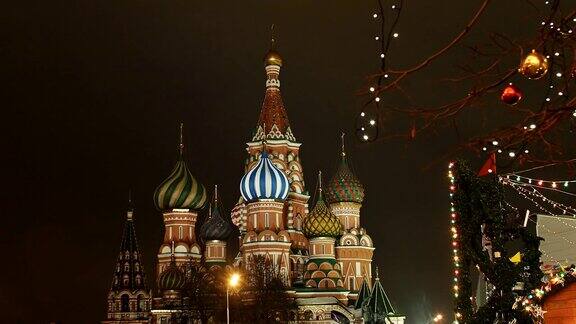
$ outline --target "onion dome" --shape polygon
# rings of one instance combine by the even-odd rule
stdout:
[[[207,218],[203,224],[200,228],[200,234],[201,238],[205,241],[216,240],[225,241],[229,238],[232,233],[232,227],[230,223],[223,219],[220,213],[219,208],[217,193],[217,186],[215,186],[215,191],[214,195],[213,208],[210,212]]]
[[[302,230],[305,236],[309,238],[320,237],[336,237],[340,235],[342,231],[342,225],[338,219],[325,204],[322,193],[321,172],[319,172],[319,187],[318,191],[319,197],[314,207],[304,220],[302,226]]]
[[[172,256],[172,259],[168,267],[159,275],[158,280],[158,288],[161,290],[181,290],[185,288],[186,282],[186,277],[183,271],[176,264],[174,256]]]
[[[344,147],[344,134],[342,134],[342,157],[340,165],[332,179],[329,182],[326,191],[327,200],[331,203],[344,202],[349,202],[362,203],[364,198],[364,188],[363,186],[351,170],[348,164]]]
[[[240,187],[241,194],[245,201],[249,202],[261,199],[272,199],[283,200],[287,198],[289,187],[289,182],[287,177],[284,172],[276,167],[269,158],[267,153],[265,151],[261,154],[259,162],[241,178]]]
[[[182,132],[182,125],[181,123],[180,134],[179,159],[171,173],[156,189],[154,195],[154,201],[155,205],[159,210],[186,209],[198,210],[203,208],[207,201],[207,195],[205,187],[193,177],[186,164],[183,153]]]

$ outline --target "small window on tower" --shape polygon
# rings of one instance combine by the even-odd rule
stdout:
[[[130,310],[130,306],[129,297],[127,294],[123,294],[121,297],[121,311],[124,312],[129,312]]]

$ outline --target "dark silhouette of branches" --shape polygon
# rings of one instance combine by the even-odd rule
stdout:
[[[549,62],[548,73],[540,80],[533,82],[541,88],[544,95],[540,105],[520,103],[512,108],[501,102],[510,118],[501,118],[472,135],[460,140],[461,144],[453,150],[492,151],[508,154],[522,162],[546,163],[552,161],[567,161],[571,158],[565,156],[573,141],[565,135],[576,128],[576,10],[567,1],[563,7],[560,0],[550,0],[543,19],[526,28],[533,29],[533,37],[523,42],[501,32],[486,32],[487,44],[463,44],[468,35],[483,19],[487,19],[488,8],[500,4],[489,0],[484,0],[472,14],[467,24],[441,47],[414,64],[405,68],[391,68],[387,61],[390,42],[394,36],[394,29],[399,20],[402,4],[394,8],[392,25],[385,19],[384,0],[378,0],[378,12],[381,36],[381,70],[368,77],[369,89],[359,94],[369,97],[356,121],[357,133],[362,141],[384,140],[396,138],[411,140],[421,133],[434,132],[440,128],[451,127],[458,129],[459,116],[473,108],[483,107],[499,98],[501,90],[510,83],[525,77],[518,72],[519,64],[510,62],[519,62],[533,49],[546,56]],[[439,82],[457,83],[469,88],[459,97],[437,105],[421,106],[412,103],[412,99],[402,87],[410,78],[417,78],[423,70],[437,62],[455,48],[465,48],[470,54],[469,62],[458,66],[459,73],[442,78]],[[409,104],[386,108],[383,104],[389,94],[397,93],[406,98]],[[380,126],[383,120],[409,120],[410,129],[402,130]],[[376,117],[365,114],[366,109],[376,110]],[[539,8],[533,3],[522,0],[523,5]],[[474,114],[488,114],[484,109],[470,112]]]

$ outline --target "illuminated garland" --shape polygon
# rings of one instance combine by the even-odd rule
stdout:
[[[454,268],[453,285],[453,293],[455,300],[454,318],[456,323],[491,323],[496,320],[527,320],[529,314],[513,307],[518,295],[522,295],[523,291],[512,291],[518,282],[522,283],[527,292],[539,286],[542,273],[539,267],[540,252],[539,247],[540,239],[521,226],[507,227],[507,220],[510,215],[518,211],[513,208],[506,207],[507,203],[504,198],[502,184],[494,174],[479,179],[463,162],[451,162],[448,169],[450,205],[450,228],[452,256]],[[495,289],[483,306],[477,307],[473,304],[472,271],[476,266]],[[515,264],[506,257],[506,246],[509,242],[520,239],[524,243],[523,258],[519,263]],[[481,242],[484,234],[491,241],[493,256],[484,250]],[[484,232],[479,229],[485,224]]]
[[[568,215],[576,217],[576,210],[575,208],[552,200],[546,197],[535,189],[531,191],[524,188],[513,183],[507,181],[503,181],[502,184],[508,185],[515,190],[522,196],[526,199],[530,201],[536,206],[550,215],[558,215],[556,212],[552,212],[541,206],[538,202],[528,196],[533,196],[550,205],[554,208],[562,211],[562,215]]]
[[[454,174],[452,169],[455,164],[454,162],[450,162],[448,168],[449,187],[450,207],[450,230],[452,241],[453,263],[454,267],[453,278],[454,285],[453,286],[453,293],[456,300],[458,299],[459,295],[459,276],[460,272],[459,253],[459,240],[457,224],[458,216],[455,208],[453,199],[456,191],[456,187]],[[456,323],[460,319],[462,315],[459,311],[456,311],[454,315]]]
[[[576,270],[573,265],[566,269],[561,266],[557,266],[557,271],[551,271],[548,273],[548,277],[545,283],[538,288],[531,291],[528,295],[517,298],[513,308],[517,309],[521,309],[530,314],[535,322],[540,323],[543,321],[545,312],[542,307],[542,306],[546,298],[566,285],[576,282]]]
[[[513,173],[508,174],[504,175],[507,179],[518,183],[522,183],[536,186],[546,188],[559,189],[563,188],[565,189],[569,188],[569,185],[576,183],[576,180],[547,180],[531,178],[523,176]]]

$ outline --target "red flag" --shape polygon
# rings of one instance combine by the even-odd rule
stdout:
[[[478,176],[485,176],[489,174],[495,174],[496,172],[496,154],[492,153],[479,171]]]

